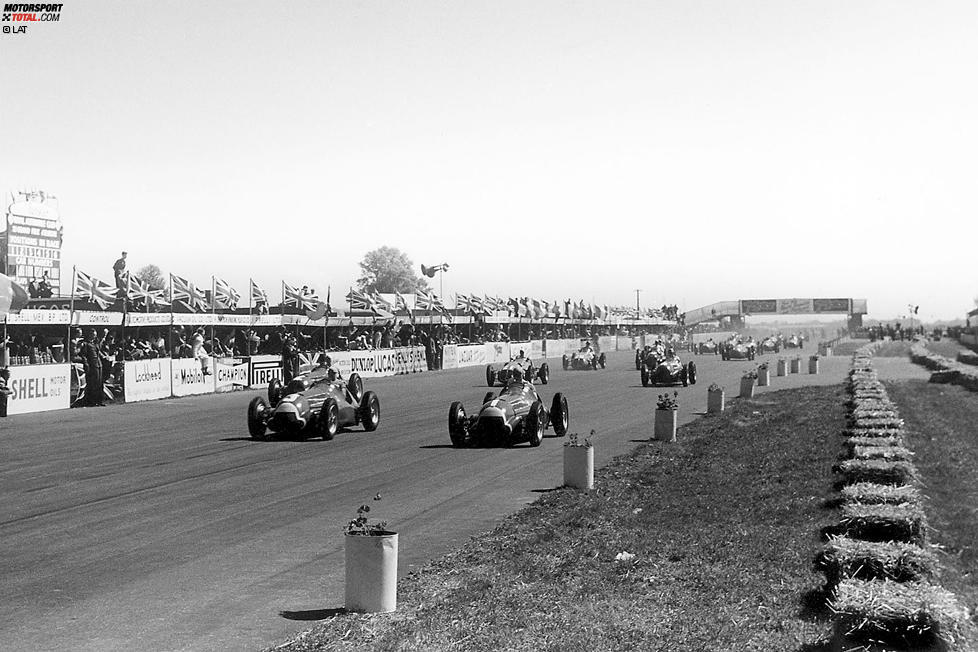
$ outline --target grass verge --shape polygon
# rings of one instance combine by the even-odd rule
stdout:
[[[815,534],[831,522],[834,514],[824,508],[831,468],[838,450],[838,434],[845,426],[842,386],[784,390],[750,401],[738,400],[722,415],[706,417],[679,429],[679,442],[646,444],[597,472],[595,491],[586,494],[566,489],[552,491],[496,528],[399,582],[399,611],[383,615],[340,614],[274,650],[294,652],[313,650],[611,650],[630,649],[675,651],[809,649],[812,641],[829,639],[832,625],[803,598],[824,584],[809,562],[820,545]]]
[[[941,585],[955,593],[971,612],[973,622],[978,625],[978,472],[978,434],[975,429],[978,418],[978,396],[962,387],[932,384],[919,381],[886,382],[890,398],[896,402],[906,422],[905,442],[915,454],[914,462],[926,484],[925,508],[930,526],[929,539],[941,549],[942,568]],[[973,644],[978,649],[978,639]]]

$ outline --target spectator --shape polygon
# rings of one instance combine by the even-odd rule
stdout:
[[[39,298],[51,298],[53,295],[53,289],[50,283],[47,272],[44,272],[37,288]]]
[[[120,258],[116,260],[113,266],[113,270],[116,286],[119,291],[120,296],[124,296],[126,291],[126,262],[127,252],[123,251]]]
[[[37,282],[35,278],[31,278],[28,284],[27,290],[30,298],[38,298],[39,294],[39,290]]]
[[[12,390],[8,388],[10,373],[9,368],[5,367],[0,370],[0,417],[7,417],[7,408],[8,396],[12,394]]]
[[[80,355],[84,369],[86,381],[85,394],[85,403],[89,406],[100,406],[104,405],[102,354],[97,341],[97,333],[95,329],[90,329],[86,340],[81,344]]]

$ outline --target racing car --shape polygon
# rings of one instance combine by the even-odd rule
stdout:
[[[275,434],[286,436],[305,437],[320,437],[324,440],[331,440],[341,427],[361,425],[366,432],[376,431],[380,418],[380,402],[374,391],[364,391],[361,377],[354,372],[346,382],[338,377],[334,370],[317,369],[296,377],[284,387],[278,379],[273,379],[268,386],[267,397],[257,396],[249,403],[247,419],[249,432],[254,439],[266,441],[272,439]]]
[[[756,344],[752,341],[737,341],[729,342],[721,348],[721,356],[723,360],[754,360],[757,351]]]
[[[636,370],[640,370],[643,364],[651,368],[657,365],[658,360],[665,356],[665,349],[661,342],[657,342],[653,345],[647,345],[640,349],[636,349],[635,366]]]
[[[804,349],[804,338],[800,336],[796,335],[792,335],[786,340],[784,344],[785,348],[795,348]]]
[[[779,353],[782,345],[781,338],[772,336],[762,340],[758,346],[758,352],[763,354],[770,352]]]
[[[681,383],[684,387],[696,383],[697,374],[695,363],[691,361],[685,366],[678,357],[667,353],[663,358],[654,360],[654,364],[643,363],[640,372],[643,387],[662,385],[672,385]]]
[[[564,370],[572,369],[577,370],[606,368],[606,356],[604,352],[597,354],[588,343],[577,351],[569,355],[565,353],[562,357],[562,366]]]
[[[549,384],[549,365],[545,362],[541,364],[539,368],[535,368],[531,360],[521,355],[511,360],[498,369],[491,364],[486,366],[486,381],[488,386],[492,387],[498,383],[505,384],[505,380],[511,377],[514,370],[519,372],[522,378],[532,383],[536,379],[540,380],[542,384]]]
[[[549,412],[545,407],[533,384],[521,376],[518,370],[513,370],[503,389],[497,397],[493,391],[487,393],[477,414],[469,416],[460,401],[451,403],[448,418],[449,434],[453,447],[459,448],[479,442],[501,443],[510,446],[526,441],[533,447],[540,446],[547,428],[552,426],[556,436],[564,436],[567,432],[569,417],[567,400],[561,392],[553,396]]]
[[[715,355],[719,353],[719,344],[710,338],[709,340],[693,344],[693,352],[699,354],[711,354]]]

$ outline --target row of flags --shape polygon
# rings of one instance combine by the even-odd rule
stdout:
[[[489,315],[501,312],[520,318],[544,319],[548,318],[599,319],[622,316],[636,317],[636,310],[603,305],[587,304],[582,300],[549,301],[530,297],[510,297],[506,299],[496,296],[455,294],[455,309],[474,315]],[[168,297],[165,290],[151,288],[137,277],[127,274],[125,282],[127,298],[137,306],[169,306],[178,302],[191,312],[205,312],[217,309],[236,310],[242,296],[224,279],[212,277],[210,293],[187,279],[170,273],[170,291]],[[392,300],[376,292],[365,292],[351,288],[345,298],[351,311],[366,311],[382,318],[391,317],[398,311],[405,311],[411,314],[416,310],[441,313],[450,316],[449,310],[436,294],[421,290],[414,292],[413,308],[403,294],[395,292]],[[320,317],[333,313],[328,292],[325,302],[310,288],[293,286],[282,281],[282,304],[302,310]],[[89,299],[105,309],[116,301],[119,289],[79,270],[75,270],[73,294]],[[250,306],[270,305],[268,293],[250,278]]]

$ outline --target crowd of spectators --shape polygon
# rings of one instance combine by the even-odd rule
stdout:
[[[47,273],[45,271],[41,279],[31,278],[28,284],[27,293],[31,299],[46,298],[53,298],[54,290]]]
[[[922,325],[908,326],[899,322],[883,323],[865,328],[871,341],[881,340],[888,336],[892,340],[900,340],[898,341],[912,340],[915,334],[924,334],[925,330]]]

